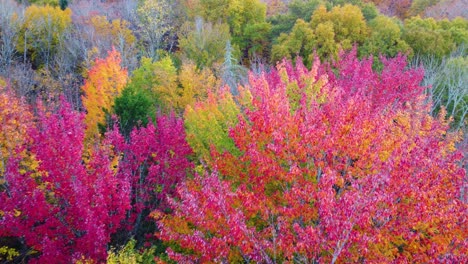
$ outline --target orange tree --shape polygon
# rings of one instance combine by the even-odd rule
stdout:
[[[199,261],[231,262],[248,261],[267,263],[288,262],[399,262],[460,261],[467,258],[466,204],[460,200],[460,191],[465,173],[459,164],[462,155],[453,147],[460,135],[448,133],[448,121],[431,117],[419,84],[423,75],[422,71],[417,69],[406,70],[405,57],[383,60],[383,71],[379,73],[372,71],[372,59],[358,61],[355,51],[343,56],[333,71],[316,60],[310,71],[299,61],[295,67],[289,62],[280,63],[276,70],[250,76],[250,86],[243,89],[240,100],[244,110],[230,134],[241,154],[211,152],[210,172],[188,180],[178,188],[180,199],[172,201],[173,214],[154,211],[160,230],[156,235],[169,245],[167,252],[170,259],[181,262]]]
[[[127,82],[128,77],[127,70],[120,68],[121,57],[119,52],[113,49],[108,52],[108,56],[104,59],[97,59],[95,63],[87,73],[87,77],[82,88],[84,95],[82,98],[83,104],[87,112],[85,119],[86,129],[86,138],[90,139],[99,134],[99,125],[105,124],[106,120],[106,116],[111,111],[114,104],[114,98],[120,94]]]

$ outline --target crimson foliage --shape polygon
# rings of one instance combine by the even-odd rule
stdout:
[[[37,124],[29,129],[27,143],[17,150],[17,154],[9,160],[5,176],[6,184],[0,194],[0,236],[18,237],[29,247],[40,254],[30,263],[71,263],[81,259],[105,260],[107,255],[107,245],[110,241],[111,234],[116,231],[130,206],[130,184],[125,178],[117,177],[111,169],[110,149],[105,143],[95,149],[83,160],[83,142],[85,129],[83,121],[83,114],[73,111],[70,105],[62,99],[61,105],[57,111],[49,112],[39,107]]]
[[[334,71],[316,61],[310,71],[299,62],[295,67],[289,62],[284,62],[271,72],[250,76],[250,86],[242,91],[245,113],[230,133],[241,155],[212,152],[212,170],[217,172],[186,181],[178,190],[181,199],[172,201],[173,214],[154,213],[160,229],[157,236],[171,245],[167,252],[171,259],[181,262],[207,261],[224,262],[249,262],[276,263],[280,262],[331,263],[344,261],[381,263],[392,262],[429,262],[433,260],[459,262],[467,258],[466,223],[466,205],[459,199],[465,173],[459,162],[463,156],[453,148],[459,135],[447,133],[449,125],[442,116],[437,120],[429,115],[430,107],[422,93],[424,87],[419,86],[422,76],[422,70],[406,69],[404,57],[383,61],[383,73],[373,72],[371,60],[358,61],[355,52],[343,56]]]
[[[131,132],[128,142],[120,133],[117,126],[106,135],[115,147],[114,151],[121,156],[117,173],[119,177],[129,179],[131,186],[131,193],[132,209],[127,220],[127,228],[133,231],[133,235],[137,235],[142,223],[151,210],[159,209],[164,210],[168,209],[167,200],[167,196],[174,197],[175,193],[175,186],[186,178],[192,167],[192,163],[189,162],[188,156],[192,154],[192,150],[186,141],[183,121],[173,115],[165,116],[161,115],[157,116],[155,124],[151,122],[145,127],[136,128]]]

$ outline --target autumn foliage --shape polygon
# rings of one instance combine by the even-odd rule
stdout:
[[[111,110],[114,103],[114,98],[120,94],[127,82],[127,71],[121,68],[120,64],[121,60],[120,54],[114,48],[105,59],[97,59],[92,68],[88,71],[86,80],[82,88],[84,92],[83,101],[83,105],[87,112],[85,119],[86,126],[86,137],[91,138],[99,133],[99,124],[105,125],[106,121],[106,114],[110,113]]]
[[[9,158],[15,151],[17,147],[23,144],[26,139],[25,135],[26,135],[28,129],[32,124],[33,115],[25,102],[16,98],[12,92],[0,84],[0,90],[3,94],[0,94],[0,176],[4,173],[6,165]],[[2,182],[2,178],[0,178],[0,183]]]
[[[4,177],[6,182],[1,186],[0,199],[1,225],[0,236],[17,237],[23,240],[27,247],[38,255],[30,263],[48,263],[53,262],[68,263],[84,260],[102,261],[107,257],[106,246],[110,241],[110,235],[118,229],[130,205],[130,184],[125,178],[116,177],[111,167],[110,147],[105,143],[95,148],[87,159],[83,161],[83,151],[84,131],[83,114],[73,111],[68,103],[62,101],[60,107],[55,111],[47,111],[40,108],[36,125],[29,127],[26,143],[16,149],[16,154],[9,158]]]
[[[232,153],[212,151],[210,171],[185,182],[177,189],[181,200],[172,200],[173,214],[154,213],[160,229],[156,236],[172,245],[167,251],[170,258],[178,262],[231,262],[247,261],[267,263],[290,262],[420,262],[439,261],[459,262],[467,258],[466,223],[466,205],[459,200],[465,172],[459,165],[462,155],[454,149],[459,135],[447,132],[448,124],[444,117],[434,118],[428,114],[429,107],[422,93],[424,88],[419,86],[423,71],[416,69],[406,69],[405,58],[383,60],[384,68],[381,74],[372,70],[372,60],[358,61],[354,52],[342,57],[335,71],[315,60],[310,71],[299,62],[294,66],[288,61],[281,62],[274,71],[250,75],[250,85],[241,91],[241,96],[245,112],[230,131],[230,136],[242,154],[238,157]]]
[[[468,20],[463,15],[462,0],[107,0],[0,0],[0,263],[393,263],[465,263],[468,258],[468,150],[468,52]]]
[[[120,159],[117,171],[117,177],[129,180],[131,188],[131,200],[132,208],[129,215],[126,220],[126,228],[134,233],[139,231],[140,226],[149,212],[156,209],[167,210],[168,208],[166,197],[175,197],[175,188],[180,182],[184,181],[192,166],[187,158],[193,152],[186,141],[184,129],[182,120],[177,118],[173,115],[168,116],[158,115],[155,124],[150,122],[146,127],[135,128],[131,133],[128,141],[121,135],[117,127],[108,133],[106,138],[111,142],[114,147],[114,152]]]

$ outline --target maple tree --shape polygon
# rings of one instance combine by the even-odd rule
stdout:
[[[127,179],[116,176],[112,169],[112,163],[109,157],[112,149],[105,142],[93,149],[85,161],[82,157],[84,150],[84,131],[83,114],[73,111],[68,103],[63,98],[57,111],[47,111],[39,105],[36,126],[29,127],[27,136],[28,142],[19,147],[9,159],[4,176],[5,182],[1,185],[0,198],[0,226],[0,237],[18,237],[34,254],[31,263],[47,263],[54,262],[69,263],[81,260],[102,261],[107,257],[107,245],[110,241],[110,237],[119,227],[125,216],[126,211],[130,209],[130,187]]]
[[[467,120],[468,112],[466,43],[468,39],[468,20],[459,16],[464,10],[463,0],[110,0],[104,1],[82,0],[0,0],[0,262],[125,263],[156,261],[186,263],[320,263],[324,262],[415,263],[441,262],[460,263],[468,259],[467,221]]]
[[[240,109],[236,104],[232,95],[226,86],[215,93],[211,92],[206,100],[199,101],[193,105],[187,105],[184,114],[184,121],[187,135],[186,136],[187,140],[197,157],[206,163],[211,161],[210,152],[212,147],[221,152],[227,151],[231,153],[240,154],[236,148],[233,140],[229,136],[229,129],[235,126],[237,122],[237,117],[240,113]]]
[[[3,177],[8,159],[14,153],[16,148],[24,143],[27,131],[33,124],[33,117],[28,107],[23,100],[18,99],[14,94],[0,83],[0,158],[0,183],[4,181]]]
[[[150,121],[146,127],[138,127],[133,130],[127,140],[121,135],[117,126],[106,134],[106,138],[111,142],[114,147],[114,156],[121,157],[117,170],[117,177],[128,179],[131,185],[131,194],[132,208],[126,221],[126,228],[135,236],[140,239],[143,232],[147,231],[142,226],[150,210],[159,209],[163,210],[167,209],[167,196],[175,197],[175,186],[186,178],[187,174],[192,166],[188,159],[192,152],[186,141],[184,129],[182,120],[177,118],[173,115],[166,116],[162,115],[158,115],[154,124]]]
[[[334,71],[315,60],[310,71],[299,60],[295,66],[286,61],[278,65],[277,70],[250,75],[250,86],[240,90],[240,101],[245,111],[229,134],[242,155],[212,150],[211,155],[210,173],[197,175],[194,179],[189,179],[178,188],[179,200],[172,200],[172,215],[156,211],[152,214],[158,221],[159,230],[156,235],[168,244],[167,254],[172,260],[182,262],[202,261],[229,262],[249,261],[270,263],[283,262],[339,262],[343,261],[396,262],[462,261],[467,255],[466,205],[460,199],[465,171],[459,164],[462,156],[454,147],[460,135],[447,132],[449,126],[444,117],[434,118],[428,114],[430,108],[422,94],[424,87],[418,86],[424,74],[420,69],[406,69],[406,58],[382,59],[383,69],[381,74],[372,70],[372,59],[358,60],[355,51],[341,57]]]
[[[120,94],[127,82],[127,71],[121,68],[120,64],[121,60],[119,52],[113,49],[108,52],[108,56],[104,59],[96,59],[95,63],[87,73],[87,77],[82,88],[84,95],[82,98],[83,104],[87,112],[85,119],[86,129],[86,138],[91,139],[99,133],[98,124],[105,124],[106,120],[106,114],[111,111],[114,103],[114,98]]]

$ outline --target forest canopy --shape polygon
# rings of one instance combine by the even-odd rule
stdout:
[[[468,180],[467,176],[468,130],[468,16],[462,0],[137,0],[0,0],[0,263],[401,263],[464,263],[468,257]]]

